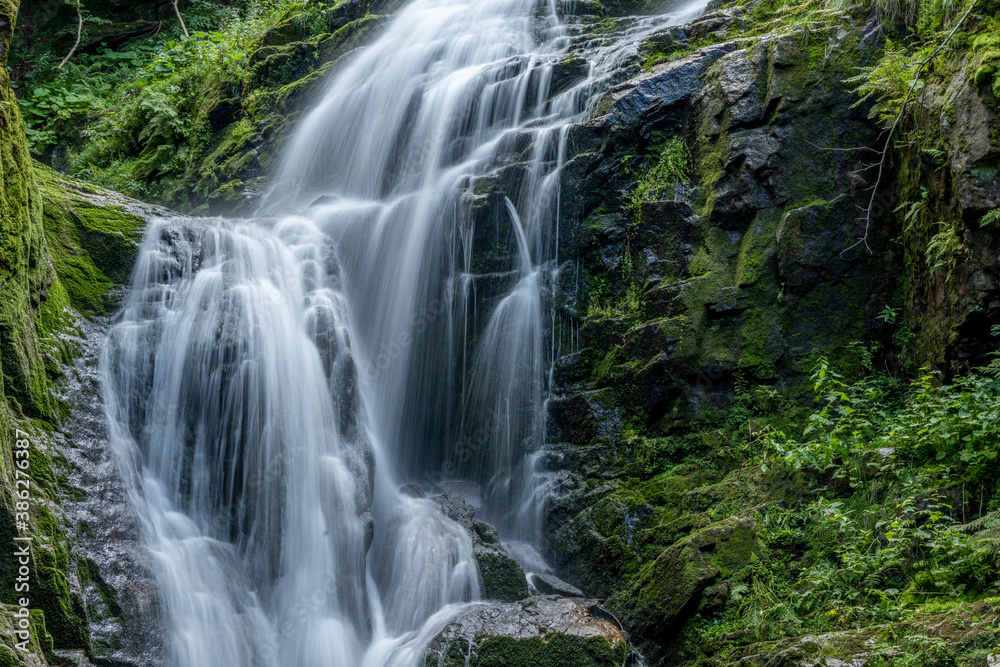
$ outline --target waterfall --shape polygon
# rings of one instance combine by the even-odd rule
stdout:
[[[401,488],[415,482],[433,493],[463,480],[470,502],[517,547],[527,567],[545,568],[532,551],[545,492],[533,464],[545,440],[544,404],[558,347],[551,293],[563,260],[559,255],[560,172],[567,155],[570,127],[583,120],[595,96],[609,87],[613,71],[651,30],[694,17],[705,3],[641,20],[612,44],[588,48],[589,71],[563,90],[553,90],[553,73],[574,46],[574,30],[558,20],[558,7],[531,0],[412,0],[371,44],[342,66],[287,146],[276,179],[255,220],[179,219],[159,221],[148,229],[121,317],[109,334],[103,358],[104,394],[114,443],[157,568],[172,665],[299,667],[326,665],[414,666],[423,663],[423,648],[457,611],[481,597],[471,538],[432,501]],[[499,183],[507,199],[497,203],[489,193]]]

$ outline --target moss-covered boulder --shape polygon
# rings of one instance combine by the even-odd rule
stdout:
[[[84,315],[104,314],[116,304],[121,291],[114,289],[128,283],[146,224],[151,217],[174,216],[169,210],[144,204],[109,191],[57,173],[41,165],[36,165],[35,174],[42,194],[44,227],[56,275],[68,294],[70,305]]]
[[[562,498],[561,502],[583,506],[582,510],[559,527],[551,541],[552,560],[559,572],[590,595],[605,597],[622,587],[665,548],[712,521],[698,512],[684,512],[684,497],[690,491],[713,480],[713,476],[690,466],[679,466],[673,470],[643,482],[628,480],[610,486],[611,491],[598,498]]]
[[[616,594],[608,604],[620,617],[645,655],[657,660],[661,659],[665,648],[683,625],[683,620],[697,610],[707,589],[719,580],[729,577],[751,564],[752,555],[759,550],[755,525],[749,519],[733,518],[700,530],[665,550],[651,563],[645,567],[636,581],[629,589]]]

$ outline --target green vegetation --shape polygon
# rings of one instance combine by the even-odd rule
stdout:
[[[486,636],[477,638],[473,643],[460,640],[450,643],[442,652],[440,659],[428,656],[426,667],[615,667],[624,663],[629,650],[624,642],[612,643],[602,637],[580,637],[554,632],[547,636],[518,639]]]
[[[634,215],[638,221],[641,215],[641,204],[646,201],[676,198],[676,189],[684,186],[688,181],[689,165],[689,157],[684,139],[678,135],[664,142],[662,146],[654,146],[649,159],[649,168],[642,172],[634,190],[629,196],[626,209]],[[627,155],[622,161],[625,168],[632,160],[632,155]]]
[[[43,200],[43,220],[55,271],[69,298],[70,305],[83,314],[105,314],[116,302],[111,290],[116,286],[127,283],[146,221],[109,200],[111,194],[61,176],[43,167],[36,170]]]
[[[576,376],[583,388],[562,416],[570,480],[551,546],[566,577],[607,601],[651,660],[666,663],[781,665],[788,656],[866,660],[866,665],[981,665],[1000,642],[1000,368],[993,299],[989,263],[1000,214],[979,185],[959,191],[956,159],[982,138],[971,131],[991,123],[1000,102],[1000,29],[997,0],[982,0],[941,54],[914,76],[971,4],[949,0],[747,0],[731,22],[641,45],[639,64],[648,71],[720,41],[741,39],[732,59],[706,67],[689,118],[600,155],[597,203],[579,207],[585,258],[576,332],[584,341]],[[347,14],[342,3],[240,2],[227,5],[198,0],[185,10],[191,38],[167,22],[160,32],[116,40],[100,17],[86,13],[87,47],[57,73],[67,34],[54,35],[58,49],[21,49],[13,66],[33,154],[81,178],[197,212],[233,209],[266,178],[273,152],[322,78],[380,22],[379,16]],[[31,164],[10,89],[0,86],[2,252],[0,322],[5,417],[44,432],[63,415],[51,389],[74,349],[70,307],[86,314],[107,314],[131,268],[143,221],[103,191]],[[84,618],[122,613],[113,591],[92,562],[74,563],[56,514],[46,508],[33,518],[47,544],[34,565],[48,602],[33,619],[46,650],[89,647]],[[622,665],[625,647],[555,634],[522,641],[485,637],[447,649],[447,664]],[[886,183],[894,183],[873,243],[875,256],[848,253],[858,197],[871,183],[849,151],[869,146],[899,117]],[[486,597],[516,601],[525,595],[525,580],[513,564],[488,554],[479,560]],[[38,451],[33,472],[54,507],[66,490],[56,461]],[[991,124],[988,154],[974,156],[967,172],[995,183],[997,131]],[[105,609],[83,609],[69,582],[74,567],[81,583],[95,585]],[[984,113],[962,119],[954,90],[976,93]],[[505,179],[476,180],[477,206],[487,206]],[[605,40],[626,23],[609,17],[591,31]],[[649,3],[604,2],[605,13],[633,11]],[[0,512],[3,535],[12,533],[9,514]]]
[[[512,602],[520,600],[528,596],[527,584],[523,572],[516,562],[508,556],[492,552],[477,554],[477,562],[481,576],[482,590],[482,595],[484,599]]]
[[[321,78],[330,63],[358,44],[362,34],[376,22],[372,15],[352,22],[350,12],[337,12],[340,2],[331,4],[277,0],[224,5],[199,0],[185,14],[191,37],[180,35],[178,26],[113,45],[96,41],[92,50],[75,55],[60,72],[53,57],[28,56],[19,64],[21,99],[31,151],[62,171],[122,193],[184,209],[207,205],[234,208],[267,170],[270,151],[258,156],[254,148],[265,142],[277,142],[291,126],[299,101]]]
[[[818,633],[861,633],[858,651],[872,658],[865,664],[930,665],[941,649],[974,659],[980,646],[995,646],[1000,634],[1000,541],[1000,381],[975,375],[942,385],[933,373],[909,383],[896,375],[874,374],[848,384],[821,358],[812,376],[817,406],[811,411],[797,411],[769,388],[738,382],[739,397],[716,427],[666,438],[634,437],[632,450],[603,465],[630,472],[559,532],[556,551],[571,557],[580,582],[596,595],[613,593],[611,607],[646,639],[647,657],[658,658],[669,643],[677,663],[713,656],[706,664],[723,664],[796,637]],[[987,635],[958,649],[944,638],[928,641],[929,618],[943,614],[935,623],[969,623],[964,632]],[[647,640],[677,623],[683,630],[657,647]],[[841,659],[851,654],[840,646],[829,653]],[[875,626],[891,629],[874,635],[861,629]],[[892,653],[902,647],[911,649],[905,656]]]

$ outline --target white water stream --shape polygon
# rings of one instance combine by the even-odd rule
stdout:
[[[104,356],[105,395],[112,431],[155,564],[167,625],[168,662],[179,667],[422,666],[424,647],[463,606],[480,598],[480,582],[469,536],[432,501],[398,491],[412,481],[433,492],[465,479],[469,501],[530,559],[544,495],[530,465],[544,441],[544,404],[556,345],[550,296],[559,266],[559,183],[570,132],[617,67],[652,30],[692,19],[705,5],[697,1],[673,14],[645,19],[612,43],[585,49],[590,75],[553,96],[553,73],[571,48],[571,31],[557,19],[557,6],[532,0],[413,0],[337,74],[286,148],[281,168],[257,220],[183,219],[162,221],[148,230],[122,317],[109,336]],[[474,193],[497,176],[510,198],[499,203]],[[497,247],[489,266],[472,250]]]

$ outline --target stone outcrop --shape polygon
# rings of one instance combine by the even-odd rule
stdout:
[[[596,617],[586,605],[595,606],[595,601],[580,601],[552,596],[536,596],[519,602],[500,604],[477,604],[463,611],[446,626],[429,645],[425,664],[429,667],[498,667],[502,666],[513,667],[616,667],[623,664],[630,652],[625,638],[613,622]]]
[[[889,158],[890,173],[877,192],[870,228],[864,223],[875,175],[863,154],[881,148],[877,128],[845,81],[877,57],[885,35],[866,17],[845,13],[825,25],[747,36],[749,7],[712,11],[693,24],[651,36],[639,52],[652,64],[643,71],[623,65],[629,77],[606,95],[593,119],[571,131],[571,155],[564,172],[561,228],[565,275],[581,276],[557,302],[562,317],[579,324],[579,347],[556,361],[554,395],[549,404],[549,455],[543,460],[551,484],[549,556],[559,574],[593,595],[605,595],[651,664],[679,664],[703,654],[674,653],[691,618],[724,610],[732,597],[729,577],[749,566],[756,549],[750,519],[727,513],[757,501],[795,507],[809,487],[802,479],[778,479],[765,470],[721,475],[687,464],[729,446],[722,438],[730,417],[747,405],[794,405],[808,393],[803,383],[820,353],[831,358],[839,370],[855,378],[863,363],[897,372],[904,357],[931,361],[948,373],[973,369],[994,347],[987,335],[998,314],[997,228],[980,228],[979,219],[997,206],[997,96],[972,74],[983,58],[937,63],[921,98],[920,122],[931,152],[905,147]],[[651,167],[670,136],[683,136],[689,170],[685,182],[662,184],[662,195],[630,207],[638,160]],[[803,639],[742,658],[755,664],[850,665],[856,654]],[[950,257],[930,257],[929,243],[942,230],[953,230],[956,248]],[[670,472],[640,482],[643,456],[676,464]],[[914,223],[904,224],[899,208],[921,202],[929,202]],[[872,351],[870,359],[856,354],[855,342]]]
[[[442,495],[433,498],[441,507],[445,515],[463,527],[471,537],[481,579],[481,593],[483,599],[507,602],[514,602],[528,597],[528,586],[524,571],[502,545],[496,528],[485,522],[475,519],[475,509],[467,504],[459,491],[450,491]]]
[[[609,603],[636,639],[643,654],[657,663],[662,661],[667,646],[682,626],[686,617],[700,611],[713,611],[724,605],[729,591],[727,577],[748,566],[752,554],[759,550],[756,540],[754,523],[746,519],[735,518],[704,528],[666,549],[644,568],[630,588],[616,595]]]

